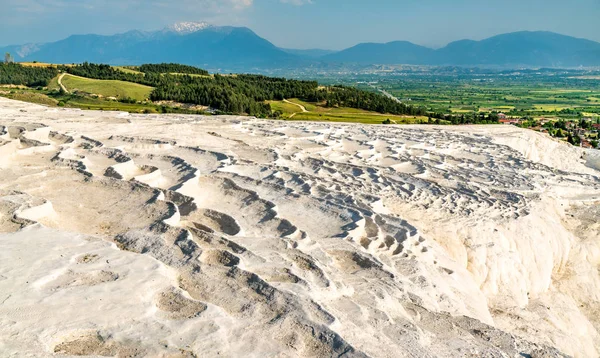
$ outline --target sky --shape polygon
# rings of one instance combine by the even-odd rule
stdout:
[[[383,42],[403,40],[431,47],[441,47],[452,41],[463,39],[478,40],[498,34],[524,30],[543,30],[600,41],[600,0],[365,0],[0,0],[0,46],[55,41],[73,34],[115,34],[135,29],[152,31],[180,21],[205,21],[215,25],[247,26],[263,37],[280,47],[301,49],[316,48],[338,50],[363,42]]]

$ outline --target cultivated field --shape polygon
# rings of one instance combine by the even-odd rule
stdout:
[[[459,71],[455,68],[445,69],[434,69],[424,68],[419,71],[413,70],[396,74],[376,75],[361,74],[343,79],[343,83],[356,86],[363,89],[384,90],[407,104],[425,107],[434,112],[450,114],[467,114],[475,112],[501,112],[514,117],[546,118],[551,117],[568,119],[581,117],[582,113],[594,117],[600,117],[600,82],[597,76],[572,76],[578,71],[552,70],[538,72],[532,71],[505,71],[497,72],[475,69]],[[328,81],[341,81],[334,77]]]
[[[565,90],[561,89],[545,90],[538,90],[533,87],[507,87],[487,85],[483,86],[465,85],[437,85],[434,89],[430,89],[425,86],[418,88],[398,88],[394,85],[390,85],[389,91],[402,100],[415,105],[424,105],[432,110],[450,113],[467,113],[475,111],[489,112],[493,111],[506,113],[510,115],[540,117],[551,115],[561,116],[565,110],[581,110],[600,116],[600,102],[596,100],[600,94],[600,90],[575,89]]]

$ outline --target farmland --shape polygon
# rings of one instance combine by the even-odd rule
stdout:
[[[574,89],[567,91],[559,89],[538,90],[536,86],[497,86],[490,84],[466,84],[462,83],[454,84],[432,84],[417,86],[412,86],[402,83],[389,84],[385,83],[382,87],[403,101],[416,105],[426,106],[429,110],[447,113],[488,112],[494,111],[503,112],[510,116],[523,117],[527,116],[536,117],[556,116],[561,117],[572,115],[576,112],[585,112],[591,115],[600,115],[600,101],[597,100],[600,95],[600,90],[592,90],[585,88]]]
[[[386,91],[406,104],[426,107],[429,111],[450,114],[463,114],[475,112],[501,112],[513,117],[550,118],[578,118],[583,116],[600,117],[600,81],[598,76],[573,76],[573,72],[577,73],[586,71],[545,70],[537,72],[529,71],[511,71],[497,72],[473,69],[463,72],[452,67],[446,71],[436,72],[432,69],[425,69],[421,71],[363,74],[347,78],[344,83],[354,85],[359,88]]]

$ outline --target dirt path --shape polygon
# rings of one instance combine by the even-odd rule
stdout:
[[[304,106],[287,100],[287,99],[282,100],[286,103],[294,105],[298,107],[302,110],[302,113],[306,113],[309,112]],[[292,113],[289,118],[293,118],[297,113]]]
[[[66,88],[62,83],[62,81],[63,77],[67,74],[66,73],[62,73],[59,77],[58,79],[58,83],[61,88],[65,93],[69,93],[69,92]]]

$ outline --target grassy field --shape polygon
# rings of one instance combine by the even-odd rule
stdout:
[[[209,75],[195,74],[177,73],[173,72],[175,73],[170,73],[170,75],[186,76],[185,75],[192,77],[212,78],[214,78],[214,75]]]
[[[125,103],[77,94],[59,94],[58,92],[49,90],[39,90],[31,88],[26,88],[6,87],[0,86],[0,96],[16,100],[53,107],[78,108],[86,110],[120,111],[134,113],[170,113],[193,114],[206,114],[200,111],[190,110],[182,108],[175,108],[162,106],[149,102]]]
[[[87,109],[96,109],[122,111],[137,113],[149,112],[150,113],[158,113],[159,107],[150,103],[135,103],[133,104],[88,97],[68,94],[58,94],[53,90],[20,89],[8,88],[4,89],[0,86],[0,95],[7,98],[54,107],[61,107]]]
[[[303,120],[310,121],[318,121],[341,122],[371,124],[380,124],[388,118],[392,123],[401,124],[427,123],[428,117],[398,116],[399,115],[384,114],[351,108],[328,108],[321,104],[305,102],[298,99],[288,99],[289,103],[282,101],[268,101],[274,111],[280,111],[284,114],[280,117],[285,120],[290,120],[299,121]],[[294,104],[303,105],[308,112],[303,112],[300,107]]]
[[[60,88],[60,87],[58,83],[58,78],[60,77],[60,73],[59,75],[55,77],[51,80],[50,81],[47,86],[48,90],[59,90]]]
[[[545,111],[546,112],[561,111],[565,109],[574,108],[574,107],[556,105],[552,104],[534,104],[532,109],[535,110]]]
[[[108,101],[100,99],[96,99],[87,97],[81,98],[73,98],[66,101],[65,107],[70,107],[93,110],[122,111],[133,113],[158,113],[156,106],[134,103],[135,104],[117,102],[115,101]]]
[[[62,82],[69,92],[81,91],[92,94],[100,95],[104,97],[127,98],[127,97],[142,101],[148,98],[152,90],[152,87],[142,85],[128,82],[111,80],[98,80],[78,77],[67,74],[62,80]]]
[[[427,123],[427,117],[414,117],[377,114],[372,114],[368,112],[364,113],[348,114],[323,114],[312,112],[305,113],[300,113],[287,120],[301,121],[299,120],[314,121],[343,122],[369,124],[380,124],[388,118],[394,124],[414,124]]]
[[[270,104],[273,111],[280,111],[283,113],[283,117],[289,118],[290,115],[294,113],[301,112],[300,108],[298,106],[281,101],[268,101],[266,102]]]
[[[125,73],[136,74],[143,74],[143,73],[132,69],[127,67],[121,66],[113,66],[114,69],[121,71]]]
[[[20,65],[28,67],[52,67],[63,66],[70,67],[74,65],[70,64],[56,64],[37,62],[19,62]]]
[[[14,90],[8,93],[3,93],[2,96],[12,99],[26,102],[44,105],[49,106],[57,106],[59,102],[58,100],[51,98],[44,94],[36,91],[24,90],[18,90],[16,91]]]
[[[294,99],[288,99],[288,101],[297,104],[301,105],[305,107],[307,111],[315,111],[319,110],[319,107],[323,108],[325,107],[320,106],[315,103],[311,103],[302,101],[296,98],[292,98]],[[297,111],[301,111],[298,106],[295,106],[296,110]]]

